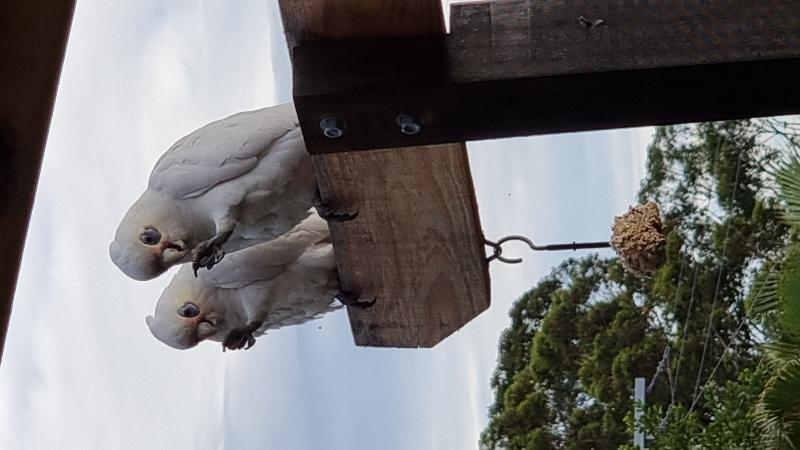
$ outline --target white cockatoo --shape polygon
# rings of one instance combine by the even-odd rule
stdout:
[[[365,308],[373,305],[374,300],[365,301],[341,291],[327,223],[314,213],[283,236],[227,255],[212,271],[203,271],[196,278],[188,265],[182,266],[158,299],[154,315],[145,318],[150,330],[157,339],[176,349],[189,349],[204,340],[223,342],[223,349],[248,348],[254,344],[255,338],[268,330],[307,322],[338,308],[337,299],[344,304]]]
[[[326,219],[348,220],[356,214],[341,213],[320,203],[310,156],[307,152],[293,104],[284,104],[259,110],[239,113],[204,126],[176,142],[157,162],[150,176],[147,189],[128,211],[119,226],[110,248],[111,259],[129,277],[139,280],[154,279],[172,265],[193,261],[195,273],[199,267],[211,268],[223,255],[276,237],[288,231],[307,216],[313,204]]]

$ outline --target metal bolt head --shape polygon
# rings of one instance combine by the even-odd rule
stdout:
[[[402,113],[397,116],[396,121],[397,125],[399,125],[402,133],[408,135],[414,135],[418,134],[421,130],[421,121],[415,117],[409,114]]]
[[[328,117],[329,118],[323,118],[320,122],[320,127],[323,131],[324,136],[330,139],[335,139],[340,137],[344,134],[344,130],[346,125],[344,121],[340,119]]]

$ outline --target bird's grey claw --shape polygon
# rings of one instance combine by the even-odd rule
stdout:
[[[251,330],[247,327],[243,327],[241,328],[235,328],[230,331],[223,340],[222,345],[224,353],[227,349],[234,350],[238,350],[244,348],[245,350],[251,348],[256,342]]]
[[[327,221],[336,221],[341,222],[355,219],[359,214],[358,210],[353,210],[349,211],[331,206],[323,201],[319,189],[317,189],[314,200],[314,205],[320,217]]]
[[[209,269],[221,261],[225,254],[221,249],[219,245],[210,241],[205,241],[207,242],[200,243],[197,248],[193,251],[193,260],[192,267],[196,278],[198,270],[202,267]]]
[[[325,204],[320,203],[315,206],[320,217],[327,221],[335,221],[342,222],[352,220],[358,216],[359,212],[358,210],[349,211],[335,208]]]
[[[368,300],[366,299],[362,299],[358,296],[350,293],[340,292],[336,297],[341,303],[347,306],[365,309],[372,307],[376,302],[376,298],[374,297]]]

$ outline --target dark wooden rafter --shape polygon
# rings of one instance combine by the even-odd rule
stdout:
[[[489,306],[489,280],[482,235],[466,151],[463,142],[409,149],[384,149],[367,152],[314,155],[313,160],[323,199],[330,203],[359,209],[359,217],[352,222],[330,224],[340,275],[344,289],[377,298],[377,304],[369,310],[347,309],[356,345],[395,347],[431,347],[460,328]],[[423,35],[441,35],[445,29],[439,0],[279,0],[280,7],[290,49],[296,58],[296,46],[309,42],[332,42],[339,39]],[[304,125],[304,134],[320,128],[318,122]]]
[[[793,0],[754,1],[662,0],[557,0],[544,2],[532,0],[499,0],[490,2],[453,5],[451,12],[451,33],[446,36],[402,37],[364,40],[304,42],[294,50],[295,99],[309,150],[318,153],[419,145],[534,134],[751,117],[800,112],[800,2]],[[342,137],[330,140],[322,135],[318,122],[327,116],[343,120],[347,127]],[[395,119],[400,112],[413,115],[423,126],[416,136],[400,133]]]
[[[0,318],[0,357],[5,340],[19,268],[52,111],[74,7],[74,0],[4,0],[0,5],[0,64],[0,195],[3,199],[3,212],[0,216],[0,256]]]

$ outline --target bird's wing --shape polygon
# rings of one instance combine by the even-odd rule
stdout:
[[[239,113],[209,124],[187,135],[174,144],[161,158],[156,164],[150,176],[149,187],[157,191],[168,194],[174,198],[192,198],[202,195],[215,186],[248,173],[256,167],[260,158],[270,151],[271,144],[299,126],[294,106],[290,103],[252,111]]]
[[[263,317],[264,322],[260,330],[264,331],[292,325],[297,325],[320,318],[326,313],[339,309],[342,305],[335,300],[333,291],[325,283],[321,284],[309,278],[307,273],[286,273],[285,275],[275,280],[267,290],[261,292],[267,300],[259,305],[258,315]]]
[[[329,240],[329,233],[326,222],[317,215],[313,214],[287,233],[275,239],[240,250],[227,255],[211,270],[202,272],[205,281],[222,288],[238,288],[257,282],[272,280],[283,273],[289,265],[297,261],[321,242]]]
[[[328,302],[296,303],[294,308],[287,307],[272,311],[266,322],[259,329],[258,334],[264,334],[269,330],[275,330],[289,326],[298,325],[321,318],[327,313],[340,309],[343,306],[332,300]]]

